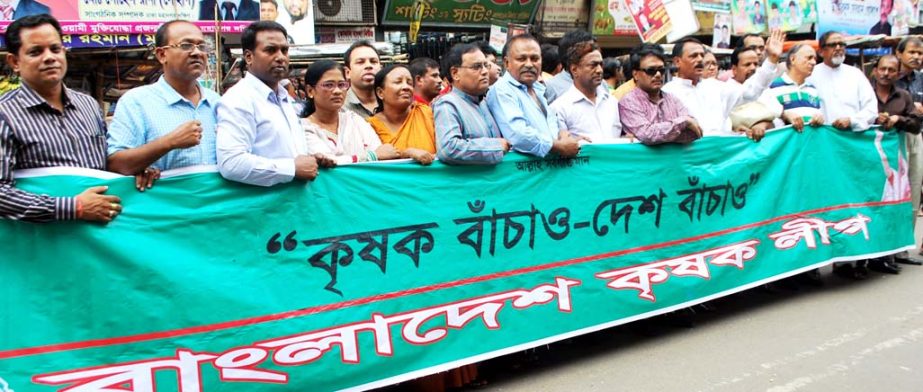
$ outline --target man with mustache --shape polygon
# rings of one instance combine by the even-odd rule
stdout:
[[[598,45],[593,40],[572,45],[568,53],[569,71],[573,77],[574,83],[570,89],[551,104],[551,108],[556,112],[560,129],[567,129],[572,133],[586,138],[594,142],[602,142],[611,141],[621,136],[621,123],[618,116],[618,102],[601,83],[603,75],[603,59]]]
[[[162,170],[167,170],[196,165],[216,165],[215,139],[216,117],[215,112],[220,96],[213,91],[200,86],[198,80],[206,71],[207,55],[211,49],[199,28],[188,21],[175,20],[161,24],[155,35],[155,55],[163,67],[163,75],[153,84],[132,89],[119,99],[108,135],[108,170],[127,175],[136,175],[149,166]]]
[[[294,180],[313,180],[318,174],[318,167],[332,167],[336,163],[322,154],[308,155],[304,130],[291,104],[293,99],[279,82],[289,75],[288,43],[286,30],[274,21],[259,21],[249,25],[240,36],[247,71],[241,80],[224,94],[217,106],[217,158],[220,174],[227,179],[252,185],[269,186]]]
[[[286,13],[279,13],[275,21],[284,27],[288,33],[290,41],[300,45],[315,44],[313,8],[309,0],[282,0]]]
[[[380,57],[374,46],[369,41],[361,40],[352,44],[344,54],[344,61],[346,76],[351,81],[351,86],[347,94],[345,108],[352,111],[366,119],[373,115],[378,107],[378,101],[374,89],[374,82],[375,76],[381,69]]]
[[[502,136],[488,108],[484,95],[488,92],[491,64],[478,46],[474,44],[456,44],[450,50],[444,59],[453,83],[453,88],[433,104],[436,132],[437,154],[441,162],[452,164],[496,164],[501,162],[510,145]]]
[[[541,70],[541,50],[538,42],[532,35],[517,35],[508,40],[502,53],[507,71],[489,91],[487,97],[488,108],[495,119],[504,138],[508,140],[513,150],[545,158],[551,151],[563,157],[575,157],[579,152],[578,139],[572,136],[565,130],[559,130],[555,112],[549,108],[544,96],[545,88],[543,84],[538,82]]]
[[[685,38],[675,43],[673,54],[673,62],[677,67],[677,73],[670,82],[663,86],[663,91],[672,94],[683,102],[691,116],[696,119],[703,132],[703,136],[722,135],[733,135],[728,115],[736,104],[739,97],[739,93],[725,86],[722,82],[712,79],[703,78],[705,52],[704,45],[695,38]]]
[[[590,42],[596,42],[595,36],[584,30],[575,30],[567,33],[559,40],[558,47],[558,54],[564,71],[559,73],[549,80],[544,81],[546,89],[545,92],[545,97],[549,104],[553,103],[559,96],[563,94],[571,88],[573,84],[573,78],[569,71],[569,65],[567,62],[567,54],[571,47],[579,43]],[[639,4],[643,5],[641,2],[636,2]]]
[[[923,40],[915,36],[909,36],[900,41],[896,50],[900,63],[900,76],[894,83],[895,87],[909,91],[917,110],[923,112],[923,74],[920,70],[923,65]],[[911,195],[914,214],[920,210],[920,186],[923,181],[923,141],[920,134],[909,132],[905,134],[908,152],[909,179],[911,186]],[[923,265],[923,260],[912,256],[906,251],[898,254],[894,257],[898,263],[914,265]]]
[[[874,122],[878,115],[875,94],[868,80],[862,71],[849,65],[844,64],[846,44],[844,35],[838,32],[832,31],[823,34],[819,39],[820,53],[824,63],[816,65],[808,81],[816,87],[822,102],[824,117],[833,127],[843,130],[849,130],[864,131]]]
[[[666,73],[665,62],[666,58],[660,45],[645,43],[634,49],[629,58],[633,79],[636,87],[629,91],[618,103],[620,120],[622,124],[622,130],[648,145],[667,143],[688,143],[702,137],[702,131],[695,119],[690,116],[686,108],[678,98],[662,90],[663,82]]]
[[[22,82],[20,87],[0,97],[0,218],[37,222],[61,220],[77,220],[109,222],[123,210],[118,197],[104,194],[108,189],[104,186],[91,187],[74,196],[54,196],[35,194],[17,188],[13,172],[17,170],[48,167],[73,167],[104,170],[106,162],[106,126],[95,99],[66,87],[63,82],[67,69],[67,62],[58,21],[45,13],[17,19],[8,26],[4,36],[8,52],[5,58],[11,69],[20,75]]]
[[[880,57],[873,71],[873,82],[877,100],[879,114],[875,123],[882,126],[886,130],[904,131],[909,136],[919,136],[922,115],[915,106],[909,91],[895,87],[895,82],[899,74],[900,62],[896,56],[887,55]],[[894,263],[897,259],[907,264],[913,264],[914,260],[910,258],[906,251],[892,257],[888,256],[870,260],[869,268],[877,271],[897,274],[901,269]],[[915,201],[919,204],[920,179],[911,177],[911,194],[916,196]],[[918,204],[909,218],[915,224]]]

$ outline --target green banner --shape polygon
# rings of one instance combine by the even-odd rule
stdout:
[[[425,0],[422,15],[422,26],[445,26],[489,28],[491,24],[505,25],[509,23],[520,24],[530,24],[541,0]],[[383,20],[383,25],[392,25],[409,26],[413,19],[414,11],[414,0],[387,0]]]
[[[265,188],[229,183],[214,173],[189,173],[162,179],[147,192],[135,192],[132,179],[58,174],[19,178],[19,187],[53,195],[72,195],[90,186],[105,184],[124,201],[124,212],[109,224],[0,222],[3,283],[0,287],[0,391],[257,391],[366,389],[428,374],[684,307],[837,261],[881,255],[912,247],[911,209],[901,134],[808,129],[803,132],[772,131],[758,144],[744,138],[706,138],[687,145],[644,146],[639,144],[587,145],[576,159],[537,159],[511,154],[498,166],[453,167],[440,164],[357,164],[323,171],[316,180]]]

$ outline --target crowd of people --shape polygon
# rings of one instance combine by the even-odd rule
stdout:
[[[817,52],[810,44],[796,44],[783,53],[785,34],[775,30],[767,37],[749,35],[742,37],[730,57],[731,69],[720,73],[714,55],[698,40],[687,37],[675,43],[670,54],[657,44],[644,43],[633,49],[622,71],[627,81],[614,87],[618,65],[606,61],[592,34],[578,29],[565,35],[556,46],[542,46],[532,35],[511,36],[500,54],[485,43],[461,43],[452,47],[439,62],[426,58],[384,66],[371,42],[357,41],[346,51],[343,63],[322,60],[311,65],[303,78],[305,104],[298,106],[283,81],[289,77],[288,36],[283,26],[271,21],[253,22],[241,36],[246,75],[222,96],[200,86],[197,80],[205,71],[209,48],[201,31],[192,23],[180,20],[164,23],[155,34],[155,56],[163,67],[163,76],[153,84],[132,89],[119,100],[111,124],[107,125],[93,99],[63,85],[67,65],[59,23],[47,13],[18,19],[7,28],[8,64],[23,77],[22,88],[0,97],[0,217],[40,222],[77,219],[108,222],[122,212],[119,198],[96,186],[73,197],[54,197],[17,190],[13,170],[57,166],[84,167],[134,176],[140,192],[154,185],[161,171],[196,165],[216,165],[225,179],[261,186],[316,178],[319,169],[352,163],[407,158],[426,166],[437,159],[448,164],[498,164],[510,150],[535,156],[575,157],[584,143],[603,143],[629,138],[645,144],[690,143],[702,137],[740,135],[759,141],[769,129],[789,124],[800,133],[806,126],[826,124],[845,131],[862,131],[874,125],[907,133],[914,212],[919,208],[921,173],[920,140],[923,94],[923,40],[912,36],[902,39],[894,55],[880,56],[870,77],[845,62],[846,36],[835,31],[821,35]],[[887,260],[872,267],[894,273],[898,268]],[[898,259],[915,263],[915,257],[904,253]]]

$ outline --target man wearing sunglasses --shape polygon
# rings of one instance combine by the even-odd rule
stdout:
[[[839,129],[862,131],[868,128],[878,117],[877,108],[877,99],[870,83],[863,72],[854,67],[844,64],[846,44],[844,35],[838,32],[831,31],[823,34],[819,39],[820,55],[823,59],[823,63],[816,66],[808,81],[817,88],[822,104],[823,115],[827,123]]]
[[[153,84],[132,89],[119,99],[108,135],[108,170],[127,175],[134,175],[145,170],[149,165],[162,171],[196,165],[216,165],[215,139],[217,122],[215,112],[219,97],[217,93],[199,85],[198,80],[207,70],[207,54],[210,49],[198,27],[187,21],[175,20],[162,24],[155,35],[155,55],[163,67],[163,75]],[[152,183],[139,185],[140,191]]]
[[[632,71],[633,79],[637,87],[628,92],[618,103],[619,115],[622,125],[622,131],[633,136],[643,143],[649,145],[668,143],[689,143],[701,137],[703,132],[695,120],[688,113],[687,109],[677,97],[661,90],[665,77],[665,56],[661,47],[655,44],[643,44],[633,50],[629,59]]]

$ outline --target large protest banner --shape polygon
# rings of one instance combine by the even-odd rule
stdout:
[[[771,132],[758,144],[744,138],[706,138],[687,145],[587,145],[576,159],[535,159],[510,154],[501,165],[464,167],[373,164],[353,165],[323,171],[316,180],[265,188],[229,183],[214,173],[189,173],[164,179],[144,194],[133,190],[131,178],[102,179],[73,172],[19,178],[18,187],[54,195],[72,195],[89,186],[105,184],[124,201],[124,213],[107,226],[75,222],[39,224],[0,220],[3,283],[0,287],[0,385],[16,391],[256,391],[368,389],[666,312],[841,260],[871,257],[912,247],[911,210],[901,134],[807,128],[802,134],[787,130]]]

